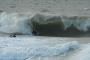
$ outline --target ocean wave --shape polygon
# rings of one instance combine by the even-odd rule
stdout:
[[[77,33],[86,33],[90,31],[90,23],[89,25],[90,21],[90,17],[88,16],[63,16],[55,14],[39,13],[26,14],[12,13],[8,13],[4,12],[0,14],[0,32],[3,33],[12,33],[21,34],[38,35],[54,36],[59,36],[57,35],[62,36],[64,36],[66,33],[66,36],[69,32],[69,34],[73,34],[75,35]]]
[[[40,35],[46,35],[47,37],[47,35],[51,36],[49,35],[54,36],[59,36],[57,35],[62,36],[70,34],[73,35],[78,34],[82,34],[86,33],[90,31],[90,26],[89,21],[90,23],[90,17],[88,16],[64,16],[53,14],[43,14],[37,13],[39,14],[34,15],[31,19],[33,25],[33,29],[40,33]]]

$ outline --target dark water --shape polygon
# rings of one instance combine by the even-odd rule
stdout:
[[[73,16],[69,17],[65,16],[61,17],[62,16],[47,16],[38,14],[36,15],[31,19],[33,27],[34,33],[35,35],[44,36],[53,36],[68,37],[84,37],[82,36],[89,37],[90,35],[90,28],[89,30],[90,25],[89,24],[90,20],[89,19],[88,21],[89,17],[81,16],[82,17],[78,16]]]

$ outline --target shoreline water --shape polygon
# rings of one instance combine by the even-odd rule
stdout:
[[[74,38],[70,37],[71,38],[65,37],[54,37],[38,36],[22,35],[16,35],[16,37],[9,37],[9,35],[5,35],[7,36],[0,36],[0,44],[1,42],[0,47],[1,47],[0,49],[0,53],[1,51],[6,54],[2,55],[4,54],[1,53],[0,56],[3,56],[4,56],[4,58],[2,57],[3,58],[0,57],[0,59],[4,59],[5,60],[5,59],[11,60],[9,59],[13,59],[15,58],[15,59],[19,60],[17,59],[21,60],[19,59],[23,60],[24,58],[19,57],[23,55],[23,54],[27,54],[27,55],[23,56],[26,57],[28,56],[28,60],[41,60],[39,59],[46,60],[67,60],[78,59],[78,57],[77,55],[81,56],[79,58],[83,58],[81,57],[83,56],[81,55],[85,53],[86,54],[89,50],[85,52],[84,53],[81,51],[86,50],[84,46],[86,45],[86,47],[88,47],[90,42],[90,38],[88,37],[89,38],[85,37]],[[5,55],[6,57],[7,55],[7,54],[11,54],[13,55],[8,55],[10,58],[7,57],[6,59]],[[59,53],[61,52],[61,53],[60,55],[56,55]],[[56,56],[51,55],[54,54],[55,52]],[[32,49],[28,50],[31,46]],[[49,49],[50,49],[49,52],[46,50]],[[30,53],[30,54],[31,56],[28,55],[28,52],[29,53]],[[48,57],[43,57],[43,56],[47,56]],[[31,52],[34,54],[32,54],[29,52]],[[75,50],[72,49],[75,48]],[[58,50],[59,48],[60,50],[60,51]],[[37,54],[41,53],[40,54],[40,55]],[[18,55],[19,55],[18,57],[16,56]],[[12,56],[15,56],[14,58]],[[67,50],[70,49],[69,51]],[[44,53],[47,52],[48,52],[48,53]],[[80,53],[82,52],[81,54],[78,53]],[[33,56],[32,58],[30,57]],[[79,42],[79,46],[78,44]],[[45,52],[44,50],[45,48]],[[17,54],[15,53],[17,52]],[[84,58],[86,58],[85,56]],[[36,56],[37,55],[39,56]]]

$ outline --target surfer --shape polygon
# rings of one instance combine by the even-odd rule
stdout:
[[[34,30],[32,33],[32,34],[36,35],[40,35],[39,34],[38,32]]]
[[[10,37],[16,37],[16,34],[11,34]]]

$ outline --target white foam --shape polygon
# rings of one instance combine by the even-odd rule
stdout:
[[[0,19],[0,32],[9,33],[15,33],[28,34],[32,35],[31,31],[32,33],[32,29],[30,25],[31,22],[29,20],[31,19],[27,16],[23,16],[25,15],[21,16],[17,13],[9,13],[3,12],[2,14],[1,12]]]
[[[78,29],[81,31],[85,31],[84,32],[88,31],[88,29],[90,26],[89,22],[90,24],[90,18],[89,17],[85,17],[81,16],[82,17],[78,16],[74,17],[76,16],[69,16],[71,17],[63,18],[62,19],[62,20],[65,26],[65,30],[66,29],[72,25],[72,24]],[[71,18],[71,19],[70,20],[70,18]]]
[[[83,48],[82,48],[80,52],[79,52],[74,56],[74,60],[90,60],[90,44],[85,45]]]
[[[45,41],[43,42],[34,38],[29,39],[31,38],[27,39],[29,38],[26,39],[22,38],[0,38],[1,39],[0,44],[1,42],[0,47],[0,60],[27,60],[25,59],[30,60],[37,57],[51,57],[63,55],[67,55],[69,52],[79,48],[79,43],[76,41],[68,42],[60,44],[56,44],[52,46],[50,46],[46,44],[45,43],[44,45]],[[7,40],[4,40],[5,39]]]

